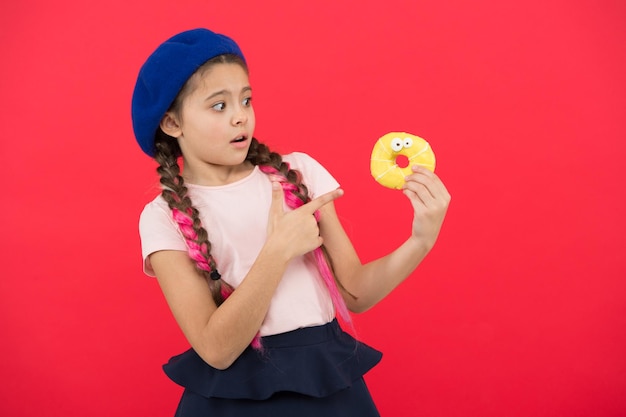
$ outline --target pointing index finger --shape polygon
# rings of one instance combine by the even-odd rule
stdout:
[[[337,189],[330,192],[324,194],[312,200],[306,204],[300,207],[300,210],[304,210],[310,212],[310,214],[313,214],[322,207],[327,204],[342,196],[344,191],[341,189]]]

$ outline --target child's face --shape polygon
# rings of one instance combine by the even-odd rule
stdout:
[[[183,100],[179,123],[180,133],[178,139],[185,161],[186,166],[197,163],[224,166],[234,166],[243,163],[248,151],[255,127],[255,116],[251,101],[251,89],[246,71],[239,64],[216,64],[202,74],[195,74],[195,89]]]

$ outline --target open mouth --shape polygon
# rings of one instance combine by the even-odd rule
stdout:
[[[231,141],[231,143],[237,143],[244,142],[247,138],[247,136],[246,135],[242,135],[238,137]]]

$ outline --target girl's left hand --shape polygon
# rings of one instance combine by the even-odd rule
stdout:
[[[436,174],[425,168],[418,166],[412,166],[413,174],[407,177],[403,189],[403,193],[409,198],[414,210],[414,217],[412,227],[412,237],[416,239],[421,243],[429,250],[433,247],[440,231],[451,199],[451,197],[443,183]]]

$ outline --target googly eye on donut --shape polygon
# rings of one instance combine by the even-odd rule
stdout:
[[[411,165],[420,165],[434,172],[435,166],[435,156],[428,142],[420,137],[406,132],[390,132],[379,138],[372,150],[370,167],[372,175],[377,182],[386,187],[394,189],[401,189],[405,181],[405,177],[412,174]]]

